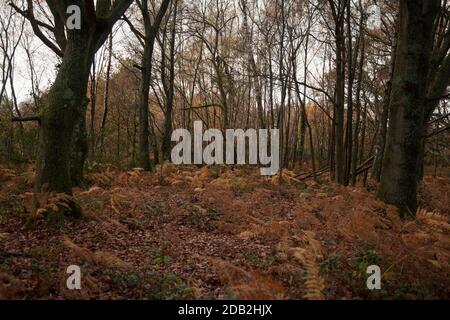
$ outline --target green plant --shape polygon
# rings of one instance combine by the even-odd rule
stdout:
[[[342,256],[339,252],[333,252],[323,261],[319,264],[320,271],[323,273],[327,273],[335,270],[338,269],[338,263]]]
[[[149,296],[150,299],[174,299],[178,300],[182,299],[186,299],[190,297],[192,293],[192,289],[179,277],[173,274],[162,274],[159,279],[159,291]]]
[[[394,288],[394,299],[399,300],[421,299],[425,299],[430,296],[430,292],[418,282],[414,283],[402,283],[398,285],[398,286]]]
[[[198,209],[194,210],[192,214],[189,216],[189,220],[188,221],[197,228],[201,230],[207,231],[211,231],[215,229],[213,222],[217,220],[220,214],[220,213],[217,209],[213,208],[210,209],[204,210],[202,210]]]
[[[153,263],[160,266],[167,266],[172,265],[173,261],[171,257],[165,254],[166,250],[166,247],[169,245],[166,243],[162,243],[161,247],[155,246],[151,246],[149,254],[153,259]]]
[[[171,273],[166,273],[160,274],[150,271],[146,272],[136,271],[126,272],[119,270],[114,270],[111,275],[112,282],[118,286],[138,291],[142,299],[156,300],[181,299],[187,299],[191,298],[192,290],[181,278]]]
[[[47,215],[45,216],[45,220],[48,226],[55,227],[53,228],[61,229],[65,227],[65,221],[66,221],[64,213],[60,211],[49,211]]]
[[[162,255],[164,256],[159,256],[155,258],[153,262],[157,265],[167,266],[172,264],[173,262],[172,258],[168,256]]]
[[[251,191],[251,189],[245,179],[241,177],[236,177],[233,182],[232,190],[237,196]]]
[[[40,263],[37,259],[33,258],[30,261],[30,267],[32,271],[37,273],[40,274],[45,274],[49,273],[49,269],[45,265]]]
[[[124,272],[120,270],[114,270],[112,273],[111,278],[113,282],[114,283],[122,287],[129,288],[136,288],[141,286],[145,283],[145,279],[143,274],[137,271],[125,272]]]
[[[353,265],[356,270],[356,275],[359,276],[363,275],[366,277],[368,276],[366,272],[368,266],[375,265],[379,264],[381,258],[374,249],[374,247],[372,244],[365,242],[363,244],[363,248],[356,252],[356,253],[353,257],[352,261]]]
[[[156,200],[151,204],[150,209],[151,207],[151,213],[155,215],[160,215],[162,211],[162,206],[160,201]]]

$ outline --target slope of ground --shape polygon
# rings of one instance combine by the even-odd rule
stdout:
[[[31,175],[4,169],[0,170],[0,298],[37,299],[291,299],[429,299],[450,297],[450,248],[449,199],[450,179],[425,177],[420,196],[423,209],[419,211],[417,219],[400,220],[395,209],[376,200],[373,193],[363,188],[344,188],[329,183],[299,182],[289,170],[271,179],[259,176],[257,168],[191,167],[175,167],[166,165],[152,174],[140,171],[120,172],[110,168],[89,175],[89,187],[75,191],[74,196],[83,209],[84,217],[79,219],[61,217],[68,199],[60,195],[30,193]],[[382,290],[370,291],[366,288],[367,265],[379,265],[382,271]],[[68,265],[79,265],[82,271],[82,290],[70,291],[66,286]]]

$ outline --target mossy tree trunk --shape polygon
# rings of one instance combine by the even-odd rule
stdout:
[[[36,36],[62,59],[56,78],[48,94],[48,101],[39,117],[41,125],[40,130],[40,140],[35,187],[36,191],[46,190],[71,194],[72,186],[81,184],[83,177],[83,172],[87,151],[86,118],[86,109],[88,101],[86,96],[90,69],[96,53],[106,40],[113,26],[129,7],[134,0],[116,0],[112,4],[111,0],[98,0],[95,4],[94,0],[46,0],[46,6],[53,19],[53,40],[47,37],[41,29],[45,24],[37,20],[34,14],[34,1],[27,1],[27,7],[24,11],[13,3],[9,4],[29,21]],[[69,17],[66,13],[69,6],[76,6],[79,10],[69,18],[81,21],[79,26],[65,26]]]
[[[49,92],[48,101],[41,114],[40,149],[39,147],[36,187],[39,191],[46,184],[46,189],[58,192],[70,193],[73,183],[80,183],[87,148],[86,143],[85,129],[83,125],[87,102],[86,96],[90,65],[93,57],[92,49],[87,47],[86,35],[78,34],[72,34],[72,39],[68,43],[57,77]]]
[[[381,181],[378,192],[378,197],[388,203],[399,206],[401,214],[408,212],[415,212],[417,205],[417,186],[419,170],[418,166],[420,155],[420,143],[424,133],[424,125],[426,98],[427,79],[433,42],[433,26],[440,4],[440,0],[400,0],[400,18],[395,67],[390,102],[390,114],[387,143],[383,163]]]

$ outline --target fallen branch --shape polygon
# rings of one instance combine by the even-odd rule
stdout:
[[[356,172],[356,176],[357,176],[363,173],[368,170],[373,166],[373,162],[375,158],[376,157],[372,156],[365,161],[357,168]]]
[[[366,160],[361,164],[359,166],[356,171],[357,176],[371,168],[373,164],[374,157],[372,156]],[[330,167],[326,166],[316,172],[316,176],[320,176],[330,171]],[[307,175],[302,177],[302,175],[297,176],[295,177],[302,181],[307,180],[313,177],[314,173],[312,172],[307,174]]]
[[[314,172],[310,172],[312,173],[308,173],[306,176],[302,176],[302,174],[295,177],[302,181],[307,180],[314,177]],[[317,177],[318,177],[329,171],[329,166],[326,166],[320,169],[315,173]]]

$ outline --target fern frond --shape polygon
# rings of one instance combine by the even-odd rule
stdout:
[[[306,291],[303,297],[309,300],[325,300],[325,296],[323,292],[325,289],[325,281],[321,275],[316,261],[322,257],[322,252],[320,242],[316,240],[314,232],[310,231],[305,231],[302,238],[306,245],[306,249],[298,248],[294,249],[293,255],[298,261],[302,263],[306,271],[306,276],[304,277],[305,283]]]
[[[441,214],[440,214],[436,212],[429,212],[422,208],[418,208],[416,215],[416,217],[420,220],[430,220],[448,221],[449,219]]]
[[[446,217],[438,213],[434,212],[428,212],[424,209],[422,208],[417,209],[416,218],[424,223],[450,231],[450,226],[448,217]]]

